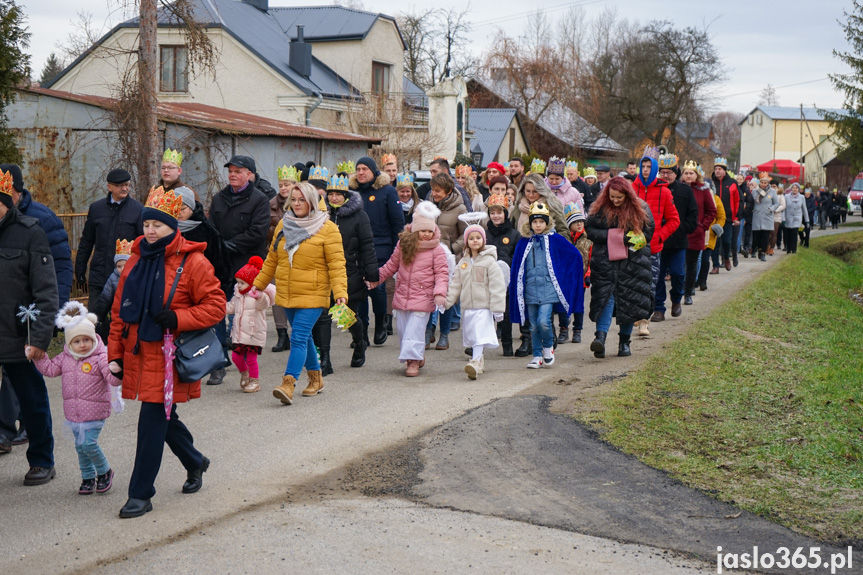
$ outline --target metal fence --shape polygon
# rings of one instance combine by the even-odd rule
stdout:
[[[57,214],[62,222],[67,233],[72,254],[72,261],[74,266],[79,242],[85,225],[87,213],[74,213],[72,214]],[[86,304],[88,296],[88,291],[79,285],[77,281],[73,281],[71,297],[82,301]]]

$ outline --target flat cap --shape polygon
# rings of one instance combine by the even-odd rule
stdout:
[[[131,181],[131,174],[127,170],[120,168],[111,170],[107,175],[106,182],[113,184],[120,184]]]
[[[256,172],[256,166],[255,162],[251,157],[247,156],[239,155],[235,155],[223,166],[226,167],[233,165],[234,166],[248,169],[252,172]]]

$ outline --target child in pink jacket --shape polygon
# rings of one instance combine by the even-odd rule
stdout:
[[[449,268],[447,262],[447,250],[440,244],[440,231],[435,222],[441,212],[432,202],[423,201],[416,207],[411,224],[406,226],[399,236],[399,240],[391,257],[380,270],[380,281],[368,285],[375,287],[397,273],[393,307],[400,343],[400,362],[406,363],[405,376],[416,377],[424,364],[425,332],[430,313],[436,309],[444,311],[449,280]]]
[[[62,376],[62,390],[65,425],[74,435],[82,478],[79,494],[105,493],[110,490],[114,474],[98,443],[98,438],[106,420],[110,415],[113,401],[116,411],[122,411],[122,401],[118,392],[122,381],[116,378],[108,368],[107,349],[94,329],[98,318],[77,301],[69,301],[59,312],[55,320],[57,327],[65,330],[66,344],[63,351],[51,360],[46,356],[33,362],[39,372],[48,377]]]
[[[227,315],[234,314],[231,333],[232,347],[232,359],[240,372],[241,378],[240,385],[243,392],[252,393],[260,391],[258,359],[266,342],[267,325],[266,311],[275,301],[275,285],[269,284],[263,292],[252,286],[263,265],[263,259],[257,256],[252,256],[248,263],[235,274],[236,282],[234,296],[226,305]]]

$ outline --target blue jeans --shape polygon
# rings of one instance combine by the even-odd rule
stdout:
[[[614,313],[615,305],[615,300],[613,294],[597,319],[597,331],[608,333]],[[619,324],[619,334],[626,336],[631,335],[634,323],[631,322]]]
[[[665,280],[666,273],[671,275],[671,288],[670,293],[672,303],[680,303],[682,299],[684,289],[686,249],[682,249],[670,250],[666,249],[661,252],[659,272],[658,280],[655,287],[655,310],[665,313],[666,309],[665,302],[667,298]]]
[[[83,479],[92,479],[99,475],[103,475],[110,470],[110,466],[99,445],[98,439],[103,426],[99,426],[88,429],[84,432],[84,441],[80,444],[76,443],[76,449],[78,456],[81,473]],[[104,426],[104,419],[102,423]]]
[[[2,366],[5,370],[18,399],[20,406],[19,418],[30,439],[26,453],[28,462],[31,467],[43,467],[48,468],[54,466],[53,450],[54,444],[52,430],[52,421],[48,393],[44,379],[31,361],[6,363]]]
[[[439,324],[441,334],[449,334],[451,330],[451,325],[455,311],[455,305],[441,314],[434,312],[431,313],[427,325],[427,329],[433,329]]]
[[[552,326],[552,320],[553,304],[526,304],[527,311],[531,326],[531,334],[533,353],[533,357],[543,357],[542,348],[552,348],[554,344],[554,340]]]
[[[287,319],[291,326],[291,332],[290,336],[291,348],[286,367],[285,375],[290,375],[298,379],[304,366],[307,371],[320,371],[320,366],[317,351],[313,341],[312,329],[323,311],[323,308],[286,308]]]

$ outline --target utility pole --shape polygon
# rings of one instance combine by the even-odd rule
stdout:
[[[159,180],[158,166],[159,144],[156,87],[158,54],[157,31],[157,0],[140,0],[140,37],[138,65],[138,78],[141,107],[139,126],[140,149],[136,159],[138,195],[143,202],[146,198],[150,186]]]
[[[803,155],[803,126],[805,119],[803,109],[803,105],[801,102],[800,107],[800,150],[799,161],[801,166],[798,170],[798,176],[800,185],[802,186],[806,183],[803,180],[803,168],[802,168],[804,160]]]

